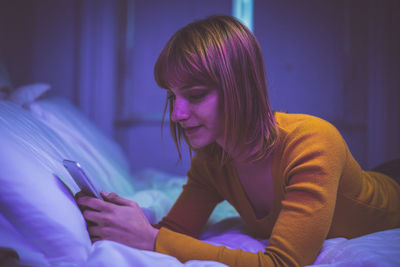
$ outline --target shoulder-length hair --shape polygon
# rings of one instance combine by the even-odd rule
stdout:
[[[277,139],[278,133],[274,113],[270,106],[266,85],[265,71],[261,49],[256,39],[249,29],[232,16],[222,15],[215,15],[193,22],[177,31],[169,40],[159,55],[154,68],[155,79],[159,87],[167,89],[193,85],[207,85],[219,89],[224,113],[224,147],[229,144],[233,149],[234,153],[227,154],[220,146],[214,143],[196,151],[208,155],[216,155],[222,165],[234,157],[238,157],[243,161],[252,162],[260,159],[270,154]],[[190,149],[190,145],[181,126],[170,119],[170,130],[178,151],[181,160],[181,140],[183,136]],[[173,101],[167,98],[163,118],[163,124],[168,104],[170,117],[173,109]]]

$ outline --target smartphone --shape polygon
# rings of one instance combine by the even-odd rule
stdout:
[[[83,192],[89,196],[97,197],[98,198],[103,200],[103,199],[100,194],[93,185],[90,181],[82,168],[79,163],[76,162],[71,160],[64,159],[63,164],[77,184],[81,190]]]

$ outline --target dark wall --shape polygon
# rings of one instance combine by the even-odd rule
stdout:
[[[0,2],[0,52],[9,70],[12,81],[16,86],[34,82],[48,82],[53,86],[53,94],[68,97],[104,131],[120,143],[129,157],[134,170],[150,167],[173,173],[184,174],[190,164],[187,155],[182,164],[175,167],[177,156],[166,127],[164,141],[160,137],[160,120],[166,94],[156,86],[153,77],[153,67],[159,52],[170,36],[178,29],[194,19],[217,13],[231,14],[232,6],[231,1],[197,0],[122,0],[118,1],[96,0],[6,0]],[[393,0],[375,1],[352,0],[306,1],[272,0],[268,1],[254,0],[254,32],[264,52],[270,97],[274,110],[317,115],[333,123],[342,133],[356,158],[364,168],[369,168],[383,161],[400,156],[400,104],[400,58],[399,49],[400,1]]]
[[[4,60],[9,72],[10,78],[16,86],[32,82],[33,77],[34,40],[35,24],[34,25],[35,18],[34,1],[15,1],[9,0],[0,2],[0,55]]]

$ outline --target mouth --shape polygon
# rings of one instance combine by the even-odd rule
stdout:
[[[187,135],[190,135],[194,134],[199,131],[199,130],[202,126],[200,125],[198,126],[192,127],[188,127],[184,128],[184,130]]]

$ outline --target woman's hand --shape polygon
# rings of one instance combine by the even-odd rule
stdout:
[[[123,198],[114,193],[109,194],[102,192],[101,194],[105,201],[100,199],[77,194],[76,201],[82,211],[84,218],[88,221],[95,224],[88,224],[88,231],[92,241],[105,240],[111,240],[135,248],[149,250],[154,250],[155,242],[158,232],[149,222],[137,203]]]

